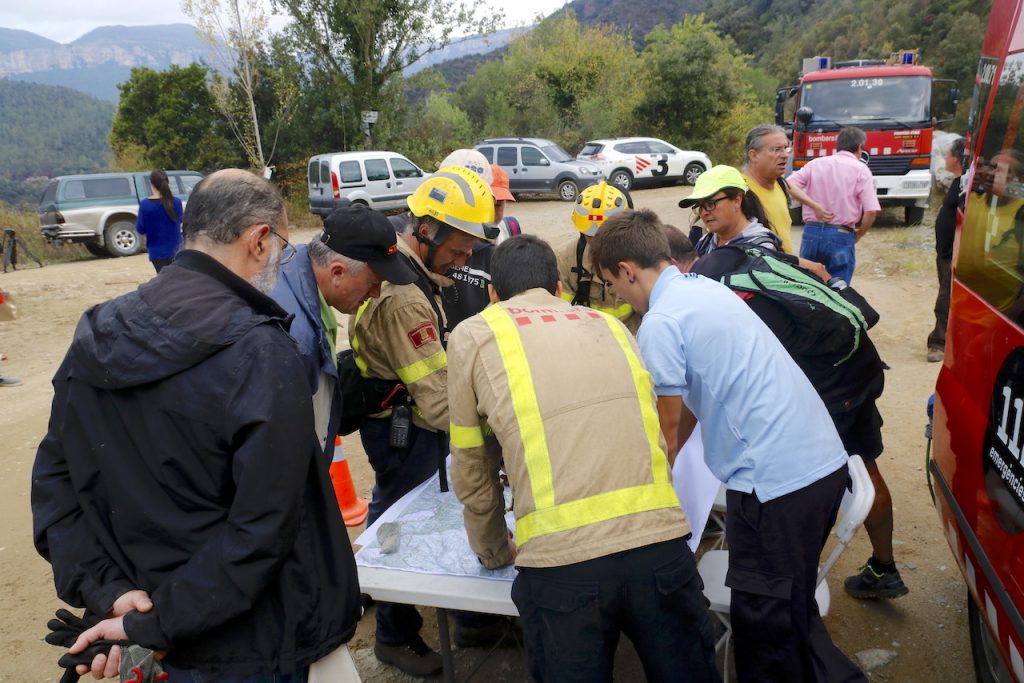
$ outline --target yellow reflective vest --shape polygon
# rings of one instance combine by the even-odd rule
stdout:
[[[449,341],[449,400],[453,487],[465,506],[465,520],[472,548],[489,568],[510,562],[500,489],[496,482],[497,455],[488,445],[490,433],[500,446],[513,494],[519,566],[548,567],[575,563],[680,537],[690,531],[673,489],[657,413],[652,380],[642,363],[634,339],[622,324],[610,316],[582,307],[575,307],[539,288],[494,305],[460,324]]]
[[[589,246],[584,251],[582,260],[584,269],[593,274],[588,283],[585,279],[582,286],[590,286],[590,308],[610,315],[625,324],[631,333],[635,335],[639,327],[642,316],[637,314],[627,302],[617,296],[612,287],[601,279],[591,258]],[[577,266],[577,245],[579,240],[578,235],[555,249],[560,279],[562,286],[562,298],[568,302],[572,301],[580,284],[579,275],[573,271]]]

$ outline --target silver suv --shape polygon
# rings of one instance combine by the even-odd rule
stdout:
[[[38,209],[42,235],[50,244],[81,243],[94,255],[127,256],[139,253],[144,248],[144,240],[135,230],[140,199],[151,195],[149,172],[134,172],[60,176],[51,180],[44,190]],[[172,193],[181,199],[184,205],[196,184],[204,177],[196,171],[167,171]]]
[[[552,141],[538,138],[509,137],[488,139],[476,145],[476,149],[481,152],[488,161],[501,167],[509,175],[511,193],[555,193],[564,201],[574,201],[579,191],[604,179],[604,172],[595,163],[575,160],[563,149]]]

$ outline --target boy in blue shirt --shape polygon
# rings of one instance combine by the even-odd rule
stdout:
[[[679,451],[698,420],[701,424],[707,465],[727,487],[727,539],[730,550],[730,565],[726,583],[732,589],[731,622],[735,639],[737,672],[741,681],[867,681],[862,672],[833,644],[818,613],[814,595],[818,562],[848,480],[847,456],[829,414],[809,381],[765,324],[727,287],[702,276],[680,273],[672,264],[663,225],[651,211],[626,211],[604,222],[590,248],[602,275],[635,310],[644,314],[638,335],[641,353],[654,379],[660,420],[672,456]],[[711,198],[701,210],[712,214],[723,203]]]

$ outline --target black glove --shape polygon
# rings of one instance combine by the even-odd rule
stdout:
[[[84,617],[79,617],[64,609],[57,609],[56,618],[48,621],[47,626],[50,631],[45,637],[45,642],[59,647],[70,648],[84,631],[100,622],[102,618],[86,613]],[[112,645],[127,645],[128,641],[96,640],[84,651],[74,655],[66,653],[59,658],[58,666],[66,670],[59,683],[75,683],[80,678],[75,669],[78,664],[90,665],[97,654],[108,654]]]

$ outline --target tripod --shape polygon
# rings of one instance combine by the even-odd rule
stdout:
[[[6,273],[9,267],[17,271],[18,251],[19,246],[39,267],[44,267],[41,262],[28,248],[22,240],[18,238],[14,229],[6,228],[3,231],[3,235],[0,239],[0,251],[3,255],[3,272]]]

